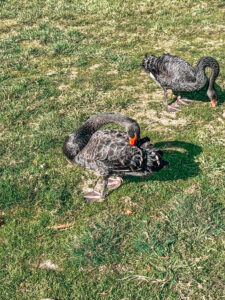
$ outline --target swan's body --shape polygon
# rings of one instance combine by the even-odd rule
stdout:
[[[140,139],[140,128],[136,121],[128,117],[116,114],[105,113],[94,116],[89,119],[76,131],[67,137],[63,147],[64,154],[73,162],[88,169],[95,171],[103,177],[103,192],[98,195],[94,192],[88,196],[91,200],[96,199],[104,198],[109,177],[113,175],[128,175],[144,177],[158,171],[168,164],[168,163],[162,160],[163,152],[158,149],[154,149],[150,143],[148,138]],[[99,128],[108,123],[115,123],[124,127],[127,132],[123,132],[118,130],[98,130]]]
[[[159,57],[152,55],[143,59],[142,66],[152,79],[164,90],[165,96],[165,105],[168,110],[173,110],[173,107],[168,106],[167,99],[167,90],[171,88],[173,92],[192,92],[201,90],[207,83],[208,79],[205,73],[205,68],[209,67],[213,70],[209,80],[209,84],[207,92],[208,97],[212,102],[214,107],[216,102],[217,96],[214,87],[215,80],[219,73],[219,64],[214,58],[210,57],[202,57],[198,62],[195,67],[193,67],[183,59],[177,56],[173,56],[169,54],[165,54]],[[182,100],[178,95],[178,104],[187,104],[189,101]]]

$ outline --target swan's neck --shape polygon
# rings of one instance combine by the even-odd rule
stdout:
[[[216,94],[214,87],[214,84],[217,77],[219,73],[219,65],[217,61],[214,58],[210,57],[202,57],[198,62],[196,66],[197,76],[199,78],[206,78],[205,69],[206,67],[210,67],[212,70],[209,80],[209,84],[207,92],[207,94],[212,101]]]
[[[107,124],[112,123],[122,126],[127,132],[131,126],[136,126],[139,130],[140,132],[139,126],[136,121],[126,116],[118,114],[110,113],[103,113],[101,114],[100,114],[93,116],[85,122],[82,126],[83,127],[90,128],[92,132],[94,132],[101,128],[103,126]]]
[[[134,120],[126,116],[120,115],[121,114],[106,113],[102,113],[104,114],[100,114],[93,116],[84,123],[77,131],[78,137],[79,135],[80,145],[81,149],[86,146],[86,145],[93,134],[104,125],[111,123],[117,124],[121,126],[128,132],[132,126],[138,134],[138,139],[140,136],[140,129],[138,123]]]
[[[128,117],[118,114],[104,113],[93,116],[89,119],[77,130],[71,134],[67,137],[63,147],[63,151],[66,156],[72,160],[88,143],[92,135],[99,129],[103,126],[110,123],[114,123],[120,125],[125,128],[128,133],[131,129],[135,131],[139,140],[140,136],[140,130],[139,126],[136,121]]]

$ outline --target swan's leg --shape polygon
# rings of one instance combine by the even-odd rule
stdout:
[[[95,181],[94,181],[93,185],[95,188],[97,184],[101,177],[99,176],[98,175]]]
[[[93,202],[97,201],[101,198],[101,194],[97,191],[93,190],[94,191],[89,192],[84,195],[84,199],[88,202]],[[95,180],[93,184],[94,188],[95,188],[100,178],[98,175],[96,180]]]
[[[103,202],[105,200],[107,187],[108,183],[108,178],[110,177],[106,176],[103,176],[102,180],[102,184],[103,186],[102,191],[100,195],[101,195],[101,199],[100,197],[99,202]]]
[[[106,192],[108,181],[108,176],[103,176],[102,182],[103,186],[103,188],[101,193],[97,191],[94,190],[90,192],[85,194],[84,197],[87,202],[103,202],[105,200]]]
[[[168,90],[164,89],[164,99],[165,97],[164,103],[167,110],[168,110],[168,96],[167,91]]]
[[[181,95],[179,94],[178,95],[176,102],[178,105],[188,105],[193,101],[189,99],[185,99],[181,98]]]
[[[108,183],[107,188],[112,190],[117,188],[121,185],[122,181],[123,181],[121,177],[117,177],[115,178],[111,177],[108,179]]]
[[[164,89],[164,93],[165,101],[164,103],[167,111],[171,112],[175,112],[180,110],[179,107],[175,106],[168,105],[168,96],[167,91],[168,90]]]

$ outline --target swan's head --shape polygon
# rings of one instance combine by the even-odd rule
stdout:
[[[79,145],[76,143],[74,134],[69,134],[71,135],[67,136],[63,146],[63,152],[67,157],[69,159],[72,161],[78,153],[79,153],[80,149]]]
[[[213,108],[214,107],[217,105],[217,95],[214,89],[208,89],[207,94],[207,95],[209,98],[211,102]]]
[[[129,139],[129,144],[133,146],[137,143],[136,142],[140,139],[140,129],[137,123],[134,123],[130,125],[127,131],[127,132]]]

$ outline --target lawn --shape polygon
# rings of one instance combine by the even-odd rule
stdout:
[[[158,1],[66,0],[56,1],[0,0],[0,196],[1,206],[0,217],[2,221],[0,228],[0,299],[39,299],[50,298],[56,300],[83,299],[223,299],[225,290],[224,261],[225,131],[224,51],[225,29],[224,21],[225,3],[221,0],[190,0],[186,1],[170,0]],[[95,179],[95,175],[78,166],[69,164],[61,151],[65,137],[76,129],[90,116],[99,112],[117,112],[134,118],[139,122],[143,136],[149,135],[152,142],[164,150],[166,159],[170,161],[169,167],[147,179],[125,178],[123,184],[118,190],[112,191],[103,203],[84,203],[83,194]],[[163,92],[145,73],[140,66],[145,53],[159,55],[168,52],[182,57],[193,65],[203,56],[212,56],[218,60],[221,70],[216,82],[219,105],[213,109],[207,99],[206,90],[186,95],[196,100],[176,114],[166,112],[163,105],[164,97]],[[170,101],[175,100],[175,95],[170,94]],[[131,216],[125,210],[133,210]]]

